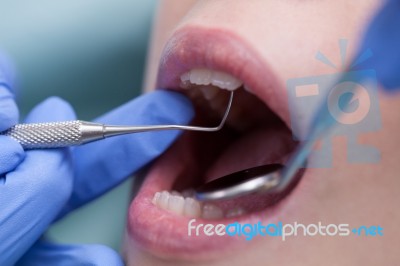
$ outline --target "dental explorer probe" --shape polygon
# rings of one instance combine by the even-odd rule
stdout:
[[[228,116],[233,100],[233,91],[231,91],[229,101],[225,113],[219,125],[215,127],[206,127],[175,125],[158,125],[136,126],[108,125],[77,120],[60,122],[23,124],[18,124],[3,132],[0,132],[0,135],[8,136],[18,141],[25,150],[30,149],[59,148],[63,147],[76,146],[103,139],[114,136],[151,131],[174,130],[180,130],[197,131],[210,132],[219,131],[224,125]]]

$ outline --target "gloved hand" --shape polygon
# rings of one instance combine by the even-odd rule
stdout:
[[[64,215],[108,191],[117,185],[165,151],[179,135],[179,131],[166,131],[162,132],[149,132],[116,137],[78,147],[72,148],[72,157],[74,165],[74,180],[72,193],[60,216]],[[173,92],[158,91],[140,97],[116,109],[96,120],[96,122],[111,124],[142,125],[149,124],[187,124],[193,116],[193,110],[189,101],[181,95]],[[22,259],[18,265],[123,265],[121,259],[113,250],[101,245],[58,245],[46,242],[40,240]]]
[[[68,149],[48,151],[34,151],[24,152],[21,146],[15,141],[8,137],[0,136],[0,204],[1,208],[0,217],[0,265],[10,265],[16,262],[26,251],[42,234],[60,211],[60,207],[66,203],[71,193],[73,177],[72,163]],[[12,75],[8,63],[0,57],[0,132],[6,129],[18,122],[18,111],[12,93]],[[59,100],[52,99],[46,102],[35,109],[27,118],[27,122],[35,122],[74,118],[73,112],[69,106]]]
[[[0,136],[0,202],[1,206],[0,219],[0,265],[12,265],[18,261],[17,265],[122,265],[122,259],[112,250],[102,245],[59,245],[46,242],[38,239],[53,221],[107,191],[162,153],[175,140],[179,133],[171,131],[138,134],[113,138],[73,149],[41,150],[24,151],[18,143],[9,137]],[[193,111],[189,101],[179,94],[161,91],[139,97],[98,120],[111,123],[142,124],[185,124],[192,118]],[[4,61],[0,59],[0,132],[17,123],[18,119],[18,111],[12,95],[12,75]],[[25,122],[38,122],[68,120],[75,119],[74,111],[67,103],[57,98],[51,98],[38,106],[30,113]]]

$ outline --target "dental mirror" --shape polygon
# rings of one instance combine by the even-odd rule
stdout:
[[[201,186],[195,190],[195,196],[198,201],[209,201],[224,200],[238,197],[252,193],[270,189],[278,185],[280,178],[279,172],[284,167],[279,164],[268,164],[243,170],[229,174],[209,182]]]

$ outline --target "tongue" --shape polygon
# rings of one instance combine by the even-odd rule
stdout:
[[[255,130],[243,136],[228,147],[208,170],[206,174],[206,181],[210,181],[222,176],[235,172],[249,168],[268,164],[279,163],[283,164],[287,154],[293,150],[295,144],[288,129],[284,126],[274,127],[272,128],[263,128]]]
[[[269,164],[273,164],[278,163],[283,164],[288,154],[293,150],[295,143],[292,139],[291,135],[286,127],[274,127],[272,128],[261,128],[247,134],[229,146],[221,155],[213,165],[206,173],[206,182],[213,180],[228,174],[249,168]],[[251,194],[240,198],[214,202],[218,206],[226,213],[229,210],[238,208],[246,213],[258,211],[262,210],[276,203],[287,194],[286,191],[284,193],[274,194]]]

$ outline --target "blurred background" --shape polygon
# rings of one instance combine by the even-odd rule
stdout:
[[[6,52],[16,64],[18,76],[18,101],[23,117],[34,106],[50,96],[59,96],[70,102],[77,112],[79,119],[90,120],[137,96],[140,92],[147,46],[150,33],[152,19],[156,5],[156,0],[67,0],[47,0],[25,1],[20,0],[8,1],[0,0],[0,49]],[[123,184],[96,201],[80,209],[56,224],[49,230],[48,236],[56,241],[66,243],[96,243],[105,244],[119,251],[129,199],[131,179]]]

